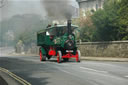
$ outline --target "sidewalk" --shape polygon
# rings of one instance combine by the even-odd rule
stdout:
[[[18,82],[12,78],[7,74],[3,72],[0,70],[0,85],[20,85],[22,84],[18,84],[20,83]]]
[[[128,58],[124,58],[110,57],[91,57],[81,56],[81,60],[85,60],[94,61],[107,61],[120,62],[128,62]],[[35,57],[39,57],[39,55],[35,54],[24,54],[12,53],[14,54],[9,54],[6,56],[27,56],[30,57],[28,56]]]
[[[0,67],[0,85],[31,85],[29,82],[16,75],[8,70],[4,68]]]
[[[6,81],[0,76],[0,85],[8,85]]]
[[[128,62],[128,58],[120,58],[108,57],[83,57],[82,55],[81,60],[83,60],[96,61],[107,61],[120,62]]]

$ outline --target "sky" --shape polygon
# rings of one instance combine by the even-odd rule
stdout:
[[[1,11],[0,10],[1,14],[0,12],[2,19],[12,17],[13,15],[20,14],[32,14],[30,13],[38,14],[43,15],[41,16],[45,15],[44,9],[43,8],[40,3],[40,0],[8,0],[5,5],[5,6],[0,9]]]
[[[0,9],[0,18],[1,16],[0,21],[4,19],[9,18],[15,15],[20,14],[20,15],[25,14],[38,14],[42,16],[45,16],[46,14],[46,13],[43,6],[42,5],[40,1],[41,0],[8,0],[5,2],[5,6],[1,8]],[[70,4],[76,7],[78,7],[77,1],[76,3],[75,0],[70,0],[73,2]]]

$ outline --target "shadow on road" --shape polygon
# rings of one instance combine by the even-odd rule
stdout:
[[[48,73],[47,70],[47,66],[43,65],[38,64],[40,63],[34,63],[36,62],[22,60],[15,58],[10,58],[0,57],[0,67],[2,67],[9,70],[10,71],[24,79],[29,82],[33,85],[46,85],[50,82],[46,81],[50,78],[46,77],[42,77],[44,76],[39,77],[35,76],[33,78],[33,73],[35,72]]]

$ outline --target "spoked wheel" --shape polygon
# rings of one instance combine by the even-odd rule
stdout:
[[[46,61],[46,56],[43,55],[41,49],[40,51],[40,61]]]
[[[69,58],[63,58],[65,62],[69,61]]]
[[[79,62],[80,62],[80,59],[81,55],[80,50],[77,50],[76,56],[77,54],[76,61]]]
[[[61,51],[58,51],[57,58],[57,62],[60,63],[62,62],[62,55]]]

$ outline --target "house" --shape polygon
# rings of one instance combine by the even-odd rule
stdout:
[[[87,11],[91,10],[95,10],[95,11],[100,8],[104,8],[103,7],[104,0],[76,0],[78,3],[80,9],[85,13]]]

